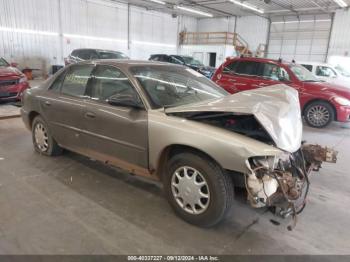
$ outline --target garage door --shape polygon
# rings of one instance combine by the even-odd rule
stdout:
[[[331,17],[327,16],[315,17],[316,16],[301,17],[297,18],[290,17],[272,21],[270,29],[270,35],[268,51],[268,57],[273,58],[280,58],[291,61],[291,60],[302,61],[313,61],[322,62],[326,60],[328,46],[332,22]]]

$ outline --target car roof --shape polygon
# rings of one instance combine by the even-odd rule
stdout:
[[[90,48],[77,48],[79,49],[75,49],[71,52],[76,51],[85,51],[83,50],[89,51],[91,50],[105,52],[113,52],[122,53],[124,52],[113,50],[102,49]]]
[[[149,65],[156,66],[171,66],[184,67],[181,65],[173,64],[165,62],[154,61],[140,60],[133,60],[113,59],[100,59],[98,60],[88,60],[73,64],[74,65],[91,64],[91,62],[98,64],[105,65],[116,65],[125,67],[138,66],[145,66]]]
[[[334,67],[331,65],[326,63],[320,62],[310,62],[298,61],[298,64],[307,65],[312,65],[323,66]]]

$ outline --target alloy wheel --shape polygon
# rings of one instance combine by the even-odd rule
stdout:
[[[313,126],[320,127],[326,125],[329,121],[331,116],[329,111],[325,106],[321,105],[315,105],[309,109],[307,113],[307,117],[309,121]]]

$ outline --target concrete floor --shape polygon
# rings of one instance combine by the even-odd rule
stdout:
[[[349,174],[350,154],[350,130],[348,126],[334,125],[324,130],[305,129],[305,139],[325,145],[333,146],[340,151],[338,165],[326,164],[319,174],[313,174],[309,200],[306,210],[299,216],[297,226],[293,232],[287,231],[288,220],[280,220],[264,210],[256,210],[248,206],[242,198],[237,199],[227,220],[213,229],[202,229],[190,225],[175,216],[164,198],[159,186],[122,173],[73,153],[54,158],[41,156],[33,151],[30,134],[24,127],[20,119],[0,120],[0,254],[201,254],[350,254],[350,208],[350,178]],[[273,225],[270,221],[271,217],[282,222],[280,226]]]

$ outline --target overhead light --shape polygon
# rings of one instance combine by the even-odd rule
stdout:
[[[163,47],[176,48],[176,45],[168,44],[159,43],[153,42],[137,41],[133,41],[130,43],[138,45],[145,45],[156,46]]]
[[[148,0],[148,1],[160,4],[165,5],[167,4],[163,1],[159,0]]]
[[[334,0],[334,2],[336,2],[340,7],[344,8],[348,6],[346,2],[343,0]]]
[[[209,17],[213,17],[213,15],[209,13],[205,12],[190,8],[181,6],[176,6],[176,8],[182,10],[193,13]]]
[[[264,13],[264,10],[259,9],[256,7],[249,5],[251,4],[246,4],[246,3],[235,0],[230,0],[230,2],[235,3],[233,4],[239,5],[246,8],[262,14]]]
[[[56,32],[44,31],[36,30],[22,29],[16,28],[4,27],[0,27],[0,31],[9,32],[23,33],[28,34],[42,35],[53,36],[57,36],[60,34]]]
[[[283,21],[273,22],[270,24],[282,24],[297,23],[306,23],[321,22],[331,22],[331,19],[319,19],[317,20],[301,20]]]
[[[118,42],[127,43],[127,40],[121,39],[111,38],[101,37],[89,36],[85,35],[69,34],[65,34],[64,32],[63,36],[69,38],[76,38],[89,40],[106,41]]]

